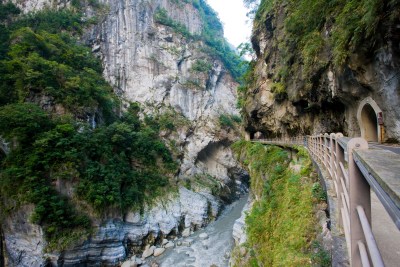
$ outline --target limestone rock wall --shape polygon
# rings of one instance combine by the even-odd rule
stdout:
[[[197,9],[183,1],[158,0],[146,1],[120,0],[118,1],[100,1],[109,7],[109,13],[101,24],[94,27],[85,35],[85,39],[100,56],[104,64],[104,75],[114,87],[117,93],[127,100],[139,102],[149,113],[167,108],[171,108],[189,120],[190,124],[186,132],[180,131],[178,141],[183,152],[180,176],[189,176],[201,171],[195,165],[197,154],[211,142],[215,143],[225,140],[232,140],[233,135],[223,134],[218,122],[219,114],[238,114],[236,107],[236,83],[220,61],[211,57],[204,51],[205,45],[200,41],[195,41],[185,38],[171,28],[154,22],[154,14],[160,9],[165,9],[169,17],[185,26],[193,35],[200,34],[203,26]],[[201,72],[193,70],[193,65],[200,61],[205,61],[213,67],[208,71]]]
[[[17,211],[11,213],[3,223],[4,245],[5,266],[41,266],[45,261],[43,253],[45,244],[42,230],[40,226],[29,223],[29,218],[33,211],[33,206],[28,205],[22,207]]]

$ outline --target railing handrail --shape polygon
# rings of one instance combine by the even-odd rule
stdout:
[[[311,136],[303,136],[291,138],[271,139],[254,139],[251,141],[269,144],[286,145],[303,145],[308,148],[309,153],[313,160],[323,166],[333,181],[339,206],[339,223],[345,233],[347,246],[349,253],[351,266],[369,266],[371,260],[373,266],[385,266],[375,241],[371,228],[371,211],[370,188],[372,188],[396,225],[400,231],[400,208],[391,197],[379,184],[376,177],[367,170],[369,166],[365,166],[366,163],[360,160],[360,155],[356,151],[368,150],[368,144],[366,140],[361,138],[353,138],[345,137],[341,134],[336,134],[322,134]]]

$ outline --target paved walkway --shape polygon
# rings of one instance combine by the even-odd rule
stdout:
[[[372,218],[372,229],[374,234],[380,251],[384,261],[386,267],[396,267],[400,266],[400,232],[394,224],[379,200],[375,194],[376,193],[371,192]]]
[[[370,147],[374,147],[382,149],[389,150],[397,154],[400,154],[400,147],[398,146],[384,145],[376,143],[370,142],[369,145]]]

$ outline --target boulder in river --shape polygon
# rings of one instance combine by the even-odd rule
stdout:
[[[165,249],[169,248],[173,248],[174,247],[174,243],[170,241],[171,242],[166,243],[164,246],[164,248],[167,248]]]
[[[165,252],[165,248],[156,248],[154,251],[154,255],[155,257],[159,256]]]
[[[186,237],[190,236],[190,228],[185,228],[182,233],[182,237]]]
[[[144,259],[153,255],[154,251],[156,248],[155,246],[151,246],[147,245],[145,250],[144,251],[142,255],[143,260]]]
[[[122,267],[136,267],[138,266],[136,262],[131,260],[128,260],[124,262],[121,266]]]

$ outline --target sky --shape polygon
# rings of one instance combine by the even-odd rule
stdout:
[[[243,0],[207,0],[208,4],[218,13],[219,17],[222,22],[224,26],[224,33],[226,38],[230,43],[236,47],[241,43],[245,42],[249,42],[251,33],[251,24],[250,20],[246,16],[247,10],[243,4]]]

